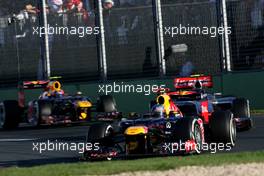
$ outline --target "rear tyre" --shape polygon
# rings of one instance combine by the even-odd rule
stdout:
[[[234,117],[237,118],[244,118],[246,119],[242,119],[247,121],[247,125],[245,127],[237,129],[240,131],[246,131],[252,128],[253,126],[253,122],[250,116],[250,110],[249,101],[247,99],[243,98],[238,98],[233,101],[233,105],[232,112],[234,113]]]
[[[20,107],[19,106],[17,101],[15,100],[6,100],[0,104],[0,127],[4,129],[13,129],[18,127],[20,121],[21,111]]]
[[[238,117],[243,118],[248,117],[249,119],[250,115],[250,111],[249,102],[247,99],[243,98],[238,98],[233,101],[233,106],[232,110],[234,115],[234,117]]]
[[[97,102],[97,112],[115,112],[117,111],[116,102],[114,98],[110,95],[103,95],[101,96],[100,96]]]
[[[235,145],[236,137],[236,124],[233,115],[234,114],[230,111],[219,111],[213,113],[212,116],[210,123],[210,127],[212,132],[212,140],[216,142],[227,144],[231,144],[231,146],[233,146]]]

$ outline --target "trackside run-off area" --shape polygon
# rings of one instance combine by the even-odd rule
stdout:
[[[2,169],[0,171],[0,176],[25,176],[23,175],[31,176],[38,175],[45,176],[54,175],[52,176],[69,175],[79,176],[90,175],[118,175],[116,174],[126,175],[177,175],[181,176],[197,174],[223,176],[227,174],[231,176],[247,175],[250,176],[259,176],[263,175],[264,167],[264,151],[259,151],[257,152],[248,152],[210,155],[212,154],[206,154],[198,156],[172,157],[140,159],[136,160],[128,160],[105,162],[93,162],[89,163],[85,162],[80,162],[72,164],[60,164],[46,165],[27,168],[17,168],[17,167]]]

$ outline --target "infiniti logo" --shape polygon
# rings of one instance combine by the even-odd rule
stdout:
[[[170,128],[169,129],[171,128],[171,123],[169,122],[166,123],[166,128]]]

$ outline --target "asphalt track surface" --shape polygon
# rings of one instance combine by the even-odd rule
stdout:
[[[55,142],[76,143],[80,143],[85,142],[87,132],[89,127],[87,124],[77,125],[79,126],[73,125],[69,126],[41,127],[40,129],[36,129],[29,127],[23,127],[13,131],[6,131],[0,130],[0,167],[7,167],[11,166],[26,167],[56,163],[65,163],[78,162],[81,155],[78,151],[46,151],[41,153],[35,149],[33,151],[34,145],[38,142],[46,142],[49,140]],[[238,133],[238,136],[236,145],[231,152],[253,151],[264,150],[264,116],[257,116],[253,118],[254,124],[254,128],[249,131],[243,132]]]

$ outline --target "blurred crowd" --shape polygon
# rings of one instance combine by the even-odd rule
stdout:
[[[61,16],[63,14],[78,14],[78,15],[83,17],[83,19],[87,19],[90,15],[94,13],[94,1],[96,0],[46,0],[46,11],[48,15],[51,14],[57,14]],[[3,18],[7,16],[12,16],[16,19],[20,20],[27,19],[31,16],[36,16],[43,10],[42,7],[41,0],[40,1],[34,0],[29,0],[21,1],[15,0],[13,1],[8,1],[0,2],[0,17]],[[102,0],[103,6],[104,9],[107,10],[111,9],[114,5],[114,1],[112,0]]]

